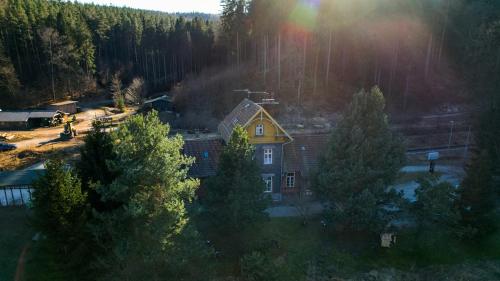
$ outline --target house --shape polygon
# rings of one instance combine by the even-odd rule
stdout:
[[[65,113],[68,114],[76,114],[77,112],[77,101],[73,101],[69,100],[71,101],[65,101],[57,103],[50,104],[48,107],[48,109],[56,111],[60,111]]]
[[[217,127],[221,138],[186,140],[184,148],[184,154],[197,158],[189,172],[190,176],[203,179],[216,175],[219,157],[224,145],[228,143],[235,127],[239,125],[246,129],[249,137],[249,142],[255,147],[255,158],[261,169],[262,180],[266,183],[264,192],[270,194],[274,201],[286,200],[299,194],[311,195],[311,184],[313,174],[319,167],[321,157],[326,151],[329,138],[329,134],[305,135],[291,135],[260,105],[248,99],[245,99],[231,111]]]
[[[43,110],[37,110],[35,111],[4,111],[0,112],[0,129],[23,130],[45,126],[49,126],[57,123],[61,123],[64,117],[63,113],[59,111]]]
[[[287,195],[302,192],[307,195],[311,195],[311,183],[313,174],[320,168],[320,159],[327,149],[329,138],[329,134],[319,134],[315,135],[294,135],[294,141],[284,147],[283,176],[282,194]]]
[[[284,169],[283,157],[284,147],[288,144],[292,143],[293,139],[263,107],[248,99],[244,99],[232,112],[228,114],[218,127],[218,131],[226,144],[228,143],[234,128],[238,125],[242,126],[247,131],[249,138],[249,142],[255,147],[255,158],[261,169],[263,181],[266,183],[265,192],[270,194],[275,201],[281,200]]]

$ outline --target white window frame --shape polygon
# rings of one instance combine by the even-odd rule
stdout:
[[[286,187],[289,188],[295,188],[296,177],[296,173],[294,172],[288,172],[290,173],[286,173]]]
[[[264,151],[264,159],[263,161],[264,165],[272,165],[273,163],[273,149],[271,148],[265,148]]]
[[[264,125],[262,124],[257,124],[255,128],[255,135],[258,136],[263,136],[264,134]]]
[[[265,193],[272,193],[273,191],[273,187],[274,175],[272,174],[265,174],[263,175],[262,176],[263,180],[265,184],[264,194]]]

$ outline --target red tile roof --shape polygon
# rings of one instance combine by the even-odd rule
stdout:
[[[283,168],[285,172],[289,172],[300,171],[303,175],[307,176],[314,170],[318,168],[320,159],[322,155],[325,155],[330,135],[328,134],[320,134],[316,135],[293,135],[294,141],[284,146],[284,166]]]
[[[215,175],[217,171],[217,167],[219,159],[220,154],[223,148],[222,140],[218,139],[206,139],[202,140],[186,140],[184,146],[184,154],[190,156],[197,158],[195,162],[191,167],[189,171],[189,176],[200,178],[204,178]]]

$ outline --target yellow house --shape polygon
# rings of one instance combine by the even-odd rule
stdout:
[[[282,187],[283,167],[283,153],[284,145],[291,143],[293,139],[263,107],[248,99],[244,99],[219,125],[218,130],[226,144],[228,143],[235,126],[239,125],[246,129],[249,137],[249,142],[254,145],[255,151],[255,158],[261,168],[263,180],[266,184],[265,192],[271,193],[276,200],[280,200]]]

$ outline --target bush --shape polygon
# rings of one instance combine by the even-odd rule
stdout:
[[[246,255],[242,258],[240,263],[241,269],[241,273],[243,280],[248,281],[273,281],[278,279],[277,268],[269,257],[264,255],[259,252],[253,252]]]

